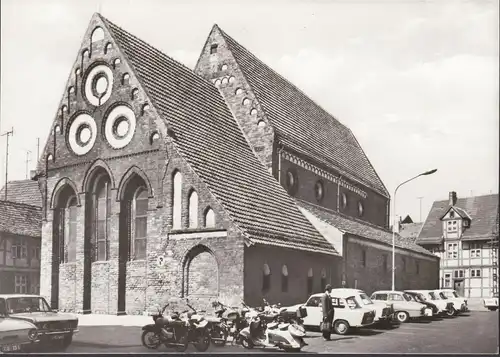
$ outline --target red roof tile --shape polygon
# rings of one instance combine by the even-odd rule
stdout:
[[[38,184],[38,182],[31,180],[16,180],[14,181],[9,181],[7,184],[7,201],[11,201],[21,203],[38,206],[41,207],[42,203],[42,199]],[[5,185],[0,191],[0,200],[5,200]]]
[[[19,203],[7,201],[0,201],[0,233],[3,232],[19,235],[35,237],[41,237],[41,230],[42,216],[40,207]]]
[[[181,154],[224,207],[233,220],[245,233],[250,240],[259,243],[285,246],[290,248],[312,250],[329,254],[337,254],[335,248],[323,238],[302,214],[287,193],[255,157],[219,91],[211,82],[207,81],[176,61],[102,17],[111,35],[141,81],[147,93],[160,113],[175,133],[175,140]]]
[[[494,237],[498,231],[498,224],[497,220],[499,201],[499,194],[491,194],[487,195],[463,198],[458,199],[455,206],[459,211],[463,210],[462,214],[465,213],[471,218],[470,228],[466,228],[462,236],[463,240],[488,239]],[[417,239],[417,244],[432,244],[431,242],[441,241],[443,235],[441,218],[450,207],[448,199],[434,202],[420,233]]]
[[[268,66],[219,28],[220,32],[227,43],[228,47],[253,90],[268,119],[277,132],[280,139],[287,146],[293,145],[293,148],[318,161],[336,169],[384,195],[389,198],[389,193],[353,134],[350,130],[312,100],[295,86]]]

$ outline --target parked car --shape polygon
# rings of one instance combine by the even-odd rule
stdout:
[[[30,322],[17,320],[5,317],[5,306],[1,299],[0,301],[0,354],[12,352],[25,352],[33,345],[38,342],[38,335],[36,326]]]
[[[441,290],[434,290],[434,292],[437,298],[443,300],[447,301],[452,302],[453,306],[453,316],[457,316],[459,313],[464,311],[465,306],[464,304],[461,300],[457,299],[451,299],[446,296]]]
[[[484,307],[491,311],[495,311],[498,309],[499,305],[499,301],[498,297],[493,297],[491,298],[487,298],[483,299],[483,303]]]
[[[333,330],[336,334],[345,335],[351,328],[368,326],[374,323],[375,313],[375,309],[364,307],[362,302],[356,289],[334,289],[332,292],[332,301],[335,311],[333,325]],[[308,315],[303,318],[305,327],[312,328],[319,328],[323,318],[321,303],[321,298],[324,293],[318,293],[310,296],[306,303],[287,307],[288,311],[295,311],[303,306],[306,310]]]
[[[439,308],[433,303],[429,300],[426,300],[424,296],[421,294],[422,293],[405,291],[405,293],[412,297],[413,297],[414,301],[421,303],[425,305],[432,310],[433,316],[439,314]]]
[[[454,307],[457,311],[458,312],[465,312],[469,311],[467,305],[467,301],[468,300],[463,297],[459,296],[456,290],[450,289],[441,289],[436,291],[441,295],[442,294],[443,295],[454,303]]]
[[[394,311],[392,303],[381,301],[373,301],[363,290],[357,289],[350,289],[340,288],[338,289],[332,289],[332,294],[333,296],[337,290],[341,295],[346,290],[351,291],[356,293],[356,298],[358,302],[364,307],[375,310],[375,314],[374,323],[384,324],[391,323],[393,319]]]
[[[420,293],[425,300],[431,302],[437,306],[439,310],[438,314],[441,315],[453,316],[455,314],[455,310],[453,306],[453,302],[442,299],[432,290],[406,290],[403,292],[412,293]]]
[[[6,317],[11,319],[27,321],[35,325],[38,330],[38,337],[41,345],[53,345],[59,341],[64,349],[70,345],[74,334],[78,332],[78,319],[76,315],[64,313],[60,313],[56,310],[52,310],[49,305],[43,297],[35,295],[11,294],[13,295],[0,295],[0,304],[4,303],[6,310]]]
[[[395,317],[398,322],[404,323],[413,318],[418,318],[426,316],[432,316],[432,310],[425,305],[417,302],[410,295],[400,291],[377,291],[372,294],[371,299],[377,301],[391,302],[393,305]]]

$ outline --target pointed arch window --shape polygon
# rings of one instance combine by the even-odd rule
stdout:
[[[131,224],[132,226],[130,232],[130,257],[134,259],[146,259],[147,227],[147,215],[149,198],[147,189],[141,185],[135,192],[131,207]]]
[[[95,260],[100,261],[108,260],[109,256],[109,240],[111,224],[111,187],[109,177],[103,175],[97,182],[95,198],[95,213],[94,217],[95,221],[95,245],[96,249],[95,256]]]
[[[173,229],[180,229],[182,225],[182,174],[178,171],[176,171],[173,176],[172,205],[172,214],[173,224],[172,222]]]
[[[198,224],[198,195],[196,191],[192,190],[189,196],[189,211],[188,209],[189,215],[189,228],[197,228]]]
[[[311,268],[309,268],[307,276],[307,291],[308,295],[311,295],[313,291],[313,269]]]
[[[326,285],[326,281],[327,275],[326,270],[324,267],[321,271],[321,291],[324,292],[325,290]]]
[[[266,293],[267,292],[270,290],[271,282],[271,272],[269,267],[268,264],[264,264],[263,269],[263,275],[262,292]]]
[[[205,217],[204,219],[205,223],[205,227],[210,228],[216,227],[215,226],[215,216],[214,211],[210,208],[208,208],[205,212]]]
[[[77,200],[74,195],[69,201],[68,206],[65,210],[65,229],[67,234],[62,235],[65,242],[64,253],[64,262],[76,262],[76,245],[77,223]]]
[[[283,265],[282,268],[282,275],[281,288],[282,292],[288,292],[288,270],[286,265]]]

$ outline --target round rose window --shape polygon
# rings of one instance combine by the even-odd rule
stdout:
[[[113,108],[107,115],[105,119],[105,136],[108,142],[113,148],[118,149],[122,148],[129,144],[134,134],[136,125],[136,116],[132,109],[124,105],[120,105]]]
[[[72,120],[70,126],[67,139],[70,147],[73,152],[78,155],[83,155],[87,153],[91,150],[94,145],[96,139],[97,127],[94,119],[88,114],[84,113],[77,116]]]
[[[95,106],[99,106],[103,104],[110,98],[112,90],[113,80],[113,73],[111,69],[106,65],[99,65],[92,68],[88,73],[86,77],[84,88],[84,92],[85,96],[90,103]]]

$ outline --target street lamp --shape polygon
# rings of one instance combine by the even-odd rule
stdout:
[[[394,219],[393,217],[392,238],[392,291],[395,291],[395,238],[396,216],[396,194],[398,189],[403,185],[421,176],[427,175],[431,175],[437,171],[437,169],[432,169],[434,170],[427,171],[409,179],[403,182],[397,186],[394,192],[393,199],[393,211]]]

